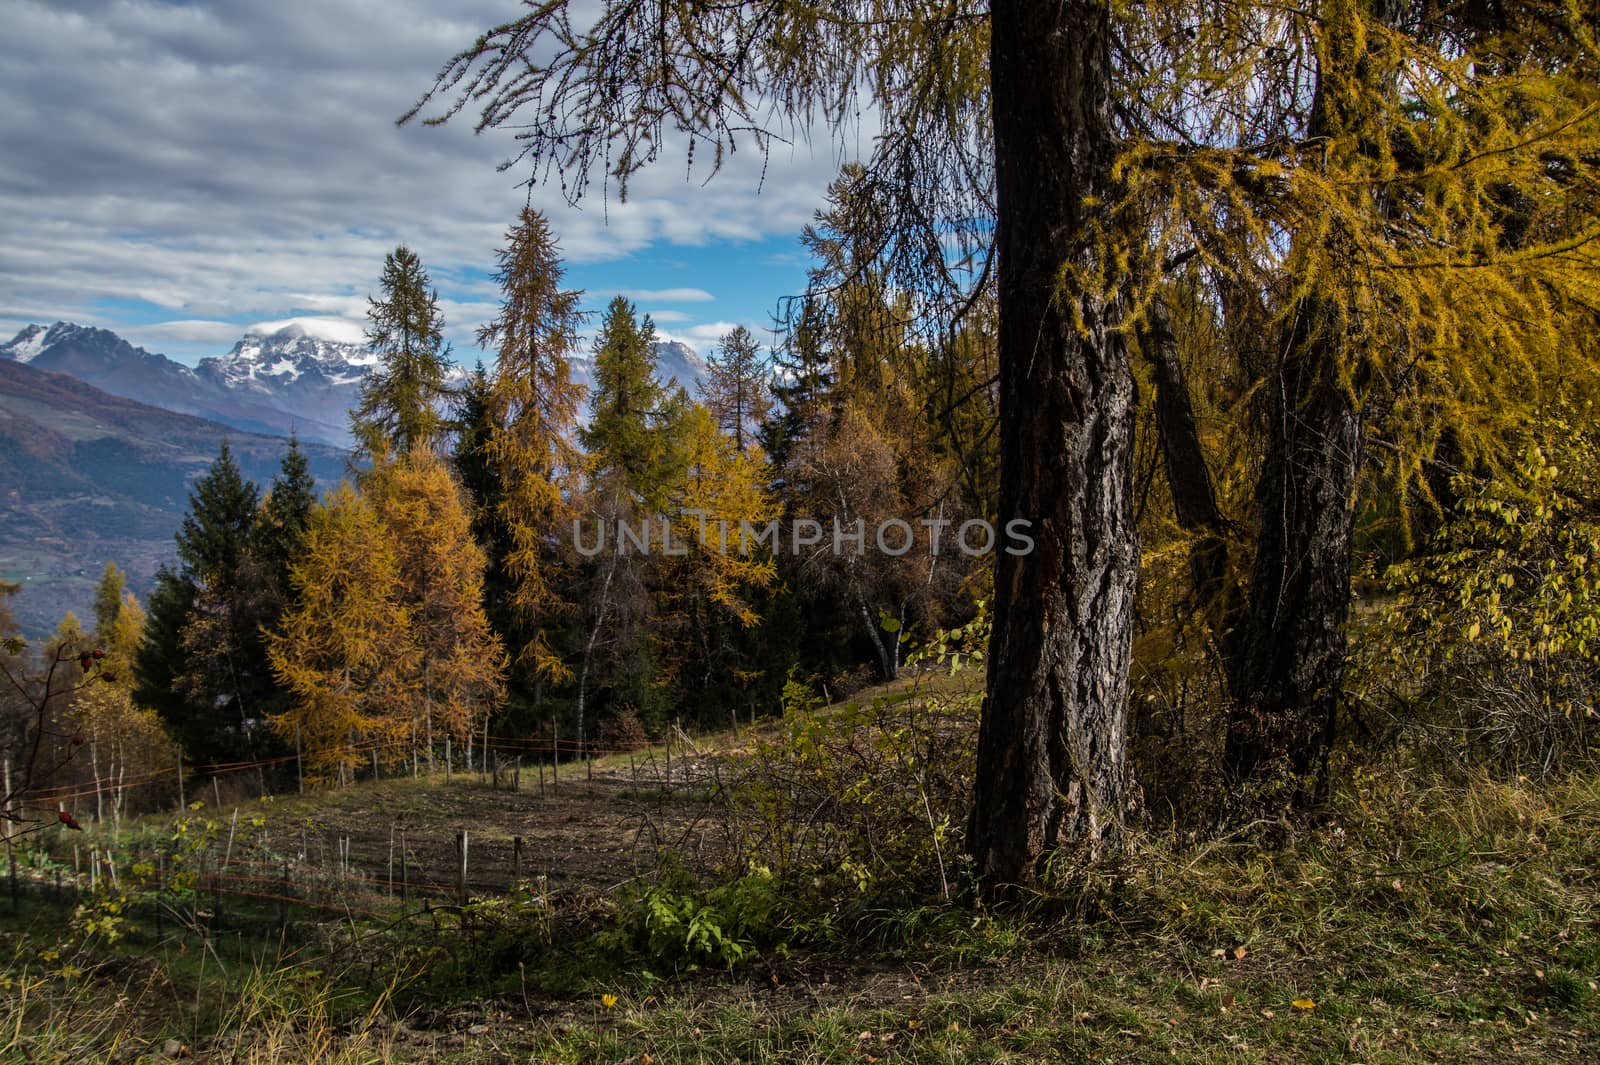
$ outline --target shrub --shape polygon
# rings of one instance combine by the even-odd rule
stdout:
[[[970,800],[981,693],[964,681],[977,672],[968,669],[987,642],[988,621],[980,606],[979,616],[964,627],[939,633],[909,664],[929,663],[943,668],[922,674],[911,689],[841,706],[823,706],[809,685],[792,675],[783,692],[784,714],[775,739],[759,743],[738,786],[732,790],[736,861],[787,882],[842,888],[850,897],[909,899],[937,893],[949,897],[957,887],[963,832]]]
[[[1399,730],[1470,764],[1486,759],[1506,770],[1546,775],[1591,748],[1597,736],[1595,651],[1600,649],[1600,504],[1596,498],[1600,452],[1595,439],[1562,418],[1540,422],[1512,475],[1497,479],[1458,477],[1454,483],[1460,502],[1423,555],[1389,569],[1390,604],[1370,617],[1363,635],[1362,679],[1368,701],[1391,710]]]

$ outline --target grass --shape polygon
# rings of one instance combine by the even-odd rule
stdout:
[[[732,971],[689,970],[663,981],[643,959],[598,951],[592,931],[608,919],[603,905],[553,948],[525,952],[526,965],[489,974],[482,927],[444,924],[361,934],[338,928],[293,959],[265,943],[217,956],[192,937],[131,935],[122,944],[85,950],[72,976],[41,956],[51,920],[39,910],[4,921],[7,993],[0,1001],[0,1061],[161,1060],[170,1038],[198,1060],[262,1062],[652,1062],[759,1063],[886,1062],[1589,1062],[1600,1038],[1600,772],[1587,772],[1550,786],[1518,781],[1419,782],[1400,772],[1359,772],[1316,828],[1254,825],[1251,833],[1194,847],[1152,836],[1134,838],[1120,866],[1077,877],[1017,910],[985,913],[960,906],[831,907],[831,925],[791,953],[768,953]],[[402,986],[414,975],[372,960],[425,957],[405,944],[452,952],[457,982],[428,985],[447,997],[428,1000]],[[800,899],[786,919],[804,921],[828,900]],[[449,795],[429,786],[430,804]]]

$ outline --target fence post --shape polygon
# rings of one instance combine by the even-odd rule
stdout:
[[[468,833],[462,829],[457,836],[458,847],[460,860],[457,883],[457,891],[459,904],[465,906],[467,902],[468,843]]]
[[[521,880],[523,841],[522,836],[515,836],[513,840],[513,885]]]
[[[290,894],[289,862],[285,858],[282,863],[281,872],[279,907],[280,925],[280,934],[287,928],[288,904]]]
[[[409,902],[408,864],[405,834],[403,829],[400,834],[401,880],[401,895],[403,904]]]
[[[553,752],[552,773],[552,791],[559,792],[559,746],[560,742],[559,731],[559,720],[552,717]]]
[[[179,811],[185,809],[187,805],[185,800],[184,779],[182,764],[182,755],[180,750],[177,761],[177,772],[179,796]]]
[[[14,914],[18,909],[18,895],[16,865],[12,840],[8,837],[6,841],[6,845],[9,874],[9,888],[12,907]]]

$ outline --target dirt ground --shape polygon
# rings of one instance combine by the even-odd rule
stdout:
[[[706,796],[715,785],[715,770],[708,760],[676,759],[671,782],[651,762],[563,766],[557,783],[547,766],[542,784],[538,767],[523,766],[518,791],[507,773],[493,787],[483,775],[455,773],[448,781],[441,772],[422,779],[403,778],[304,796],[243,803],[238,808],[241,823],[266,822],[251,829],[253,842],[261,849],[313,867],[363,879],[380,890],[405,878],[409,891],[447,896],[456,890],[460,865],[458,835],[467,836],[467,885],[473,895],[503,891],[518,879],[545,877],[552,892],[586,888],[607,890],[655,866],[659,847],[669,846],[693,863],[715,852],[722,829]],[[222,819],[231,821],[232,807],[223,808]]]

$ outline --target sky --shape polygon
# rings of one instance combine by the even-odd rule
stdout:
[[[524,187],[525,172],[497,169],[517,148],[510,131],[473,135],[470,115],[442,127],[395,126],[447,59],[487,28],[518,16],[513,0],[6,0],[0,70],[0,342],[30,323],[62,320],[112,329],[135,344],[188,363],[227,351],[242,334],[297,320],[330,339],[359,339],[385,254],[402,242],[418,253],[436,285],[457,361],[481,357],[471,336],[496,310],[493,253],[527,198],[549,216],[568,266],[567,287],[584,289],[586,309],[597,310],[620,291],[656,320],[659,332],[705,353],[736,323],[767,339],[780,298],[803,290],[806,260],[797,239],[848,151],[824,136],[812,145],[775,146],[766,165],[751,143],[712,178],[672,156],[633,180],[626,204],[596,193],[575,209],[554,189]]]

